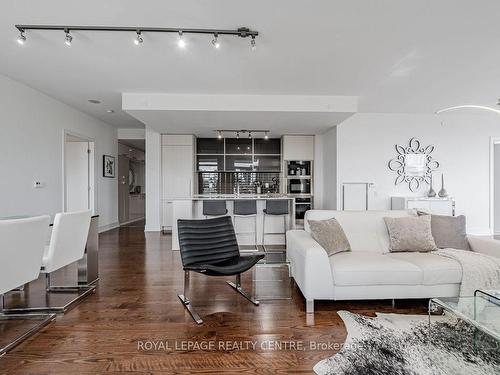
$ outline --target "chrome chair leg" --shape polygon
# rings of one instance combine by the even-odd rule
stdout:
[[[189,293],[190,285],[190,275],[189,271],[185,271],[184,280],[184,294],[179,294],[178,297],[183,305],[188,311],[193,319],[197,324],[201,324],[204,322],[203,321],[193,308],[191,304],[191,302],[188,297]]]
[[[236,277],[236,282],[227,281],[228,285],[232,287],[234,289],[240,294],[255,305],[258,306],[260,302],[257,300],[252,296],[245,291],[241,286],[241,274],[237,274]]]

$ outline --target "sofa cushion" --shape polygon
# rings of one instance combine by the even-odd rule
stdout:
[[[389,251],[389,238],[386,226],[383,219],[385,217],[403,217],[416,216],[416,211],[410,210],[360,211],[345,211],[323,210],[310,210],[305,213],[304,229],[310,233],[310,228],[308,224],[308,220],[326,220],[334,217],[339,222],[343,229],[349,242],[352,251],[369,251],[379,253],[384,253]]]
[[[431,253],[394,253],[388,254],[389,257],[411,263],[419,267],[423,273],[423,284],[426,285],[451,284],[460,283],[462,279],[462,269],[460,263],[453,259],[441,256]]]
[[[423,277],[422,269],[416,265],[410,262],[392,257],[387,254],[380,254],[372,252],[366,252],[359,251],[355,252],[346,252],[335,254],[329,258],[335,285],[342,286],[377,285],[418,285],[422,283]]]
[[[390,241],[390,252],[409,251],[414,251],[425,252],[432,251],[437,249],[432,233],[431,226],[431,218],[428,214],[423,216],[415,217],[395,218],[385,217],[384,219],[389,233]]]
[[[329,257],[339,252],[350,251],[350,245],[341,226],[338,221],[333,218],[328,220],[309,220],[308,223],[311,229],[311,235],[326,251]]]
[[[467,239],[466,230],[466,217],[462,215],[454,217],[455,216],[435,215],[431,215],[431,227],[433,236],[437,247],[440,248],[451,248],[465,250],[470,250],[470,246]],[[429,215],[427,212],[418,211],[418,216]]]

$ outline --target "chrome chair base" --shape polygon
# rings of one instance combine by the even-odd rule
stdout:
[[[70,309],[75,304],[90,294],[95,293],[97,285],[95,284],[83,286],[84,285],[74,286],[52,286],[50,283],[50,274],[46,273],[46,293],[79,293],[76,297],[70,300],[61,306],[40,306],[32,307],[32,306],[16,308],[9,308],[2,310],[6,315],[35,312],[43,312],[64,313]]]
[[[203,324],[203,321],[199,315],[194,309],[188,296],[190,284],[190,276],[189,271],[185,271],[184,286],[184,294],[178,294],[178,297],[185,308],[189,313],[194,321],[198,324]],[[227,284],[252,303],[257,306],[259,305],[259,301],[245,291],[241,286],[241,274],[237,274],[235,282],[227,281]]]
[[[178,297],[181,301],[181,302],[188,311],[193,319],[197,324],[203,324],[203,321],[193,308],[188,298],[187,299],[185,295],[179,294]]]
[[[257,306],[261,303],[244,290],[241,286],[241,275],[239,274],[237,275],[236,276],[236,282],[227,281],[227,284],[244,297],[255,305]]]
[[[4,355],[9,351],[24,341],[38,332],[44,327],[56,319],[56,314],[52,313],[46,314],[5,314],[4,305],[4,296],[0,294],[0,322],[10,320],[25,320],[43,318],[35,326],[29,329],[25,332],[6,345],[0,348],[0,358]]]

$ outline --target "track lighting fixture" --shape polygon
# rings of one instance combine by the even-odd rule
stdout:
[[[223,133],[231,133],[235,134],[237,140],[238,139],[240,138],[240,133],[247,134],[248,134],[248,139],[250,139],[254,138],[256,133],[263,133],[264,135],[263,139],[268,140],[269,138],[269,130],[258,130],[252,129],[254,130],[244,129],[237,129],[229,130],[231,129],[227,129],[223,130],[213,130],[218,133],[217,134],[217,139],[222,139],[223,137]]]
[[[237,36],[243,38],[250,37],[252,50],[256,49],[256,38],[259,33],[246,27],[241,27],[237,29],[201,29],[189,28],[185,29],[157,27],[144,27],[140,26],[130,27],[102,26],[62,25],[23,25],[19,24],[14,26],[19,30],[20,34],[16,41],[20,44],[25,44],[26,38],[24,34],[26,30],[60,30],[66,33],[65,43],[70,46],[72,42],[72,38],[70,31],[82,31],[121,32],[136,32],[137,36],[134,40],[134,45],[139,45],[143,42],[142,33],[177,33],[179,37],[177,44],[181,48],[186,48],[186,42],[183,37],[183,34],[204,34],[213,35],[212,44],[216,49],[220,49],[220,42],[218,38],[221,35]]]
[[[183,31],[180,31],[178,32],[179,38],[177,43],[179,48],[185,48],[186,44],[186,43],[183,37]]]
[[[141,33],[141,31],[136,31],[137,35],[135,39],[134,40],[134,44],[138,46],[143,43],[143,39]]]
[[[24,31],[20,31],[20,34],[18,38],[17,39],[17,43],[21,45],[24,45],[26,41],[26,36],[24,35]]]
[[[218,40],[218,34],[216,33],[214,33],[214,38],[212,40],[212,46],[213,44],[214,48],[219,49],[220,47],[220,42]]]
[[[72,41],[73,37],[70,34],[69,30],[65,31],[66,33],[65,39],[64,43],[68,46],[71,46],[72,45]]]

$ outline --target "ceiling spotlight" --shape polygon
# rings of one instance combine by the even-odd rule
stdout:
[[[140,31],[137,31],[137,35],[135,39],[134,38],[134,43],[137,47],[138,46],[143,43],[143,39]]]
[[[115,112],[115,111],[111,109],[107,109],[109,110],[106,110],[106,112],[111,114]]]
[[[252,37],[250,44],[251,42],[251,47],[252,51],[255,51],[256,49],[256,42],[255,37],[253,34]]]
[[[17,43],[21,45],[24,45],[26,41],[26,36],[24,35],[24,31],[21,31],[19,37],[17,39]]]
[[[265,132],[264,139],[267,140],[269,139],[268,132]]]
[[[67,32],[66,30],[66,35],[64,43],[68,46],[71,46],[73,37],[70,34],[69,29]]]
[[[220,42],[218,40],[218,34],[216,33],[215,32],[214,37],[211,42],[214,47],[214,48],[219,49],[220,47]]]
[[[178,32],[179,36],[178,43],[177,43],[179,48],[185,48],[186,44],[185,40],[183,38],[183,32],[181,31]]]
[[[222,139],[222,132],[220,131],[218,131],[218,139]]]
[[[239,132],[236,132],[236,138],[239,139]]]

